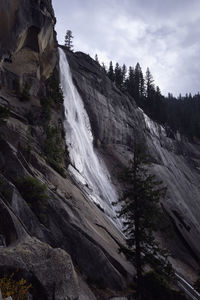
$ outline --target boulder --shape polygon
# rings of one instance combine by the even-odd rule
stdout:
[[[70,257],[64,250],[58,248],[54,249],[48,245],[34,238],[27,237],[25,240],[18,243],[14,246],[4,249],[0,249],[0,270],[5,268],[14,270],[17,269],[22,275],[27,276],[26,280],[31,280],[33,285],[31,292],[38,300],[53,299],[59,300],[70,299],[77,299],[94,300],[95,298],[91,291],[87,287],[82,285],[81,281],[75,270]]]

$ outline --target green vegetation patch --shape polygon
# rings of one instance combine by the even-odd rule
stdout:
[[[25,176],[27,177],[19,178],[17,184],[20,192],[25,200],[32,205],[37,202],[40,201],[40,202],[44,201],[45,202],[48,198],[47,191],[47,187],[46,185],[41,183],[38,179],[30,176]]]
[[[59,173],[63,176],[65,177],[65,174],[64,169],[62,166],[64,163],[64,161],[66,153],[64,148],[63,147],[62,139],[60,131],[57,127],[49,126],[48,127],[46,131],[46,138],[44,148],[45,155],[47,156],[47,160],[50,165]]]
[[[47,96],[52,98],[55,104],[63,104],[64,99],[62,90],[60,85],[59,74],[59,73],[56,68],[55,68],[52,74],[48,80],[47,83]]]
[[[41,117],[43,121],[44,127],[45,131],[46,130],[46,126],[47,128],[51,119],[52,109],[54,107],[54,103],[53,99],[49,96],[47,97],[45,97],[41,98],[40,102],[42,106],[42,112]]]
[[[47,201],[49,197],[47,193],[47,186],[39,181],[38,179],[30,176],[26,176],[26,177],[19,178],[17,182],[17,186],[22,196],[29,206],[38,217],[41,223],[45,224],[46,226],[48,221],[46,216],[47,206]]]

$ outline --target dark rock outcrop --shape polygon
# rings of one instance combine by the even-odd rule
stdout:
[[[0,18],[1,22],[0,35],[1,46],[0,51],[0,76],[1,84],[11,90],[23,89],[24,84],[28,82],[31,87],[30,90],[30,94],[37,95],[41,87],[41,79],[49,77],[56,64],[57,58],[57,51],[55,34],[54,29],[55,19],[50,0],[41,0],[35,1],[27,0],[2,0],[0,4]]]

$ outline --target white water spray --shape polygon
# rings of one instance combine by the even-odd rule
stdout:
[[[60,57],[60,78],[64,96],[64,102],[66,121],[65,120],[66,142],[68,146],[71,161],[71,165],[69,166],[69,170],[81,187],[88,195],[90,199],[101,206],[105,212],[116,223],[120,223],[115,218],[116,214],[111,203],[117,201],[117,195],[115,190],[110,181],[110,177],[107,169],[105,165],[94,150],[93,145],[93,139],[90,122],[82,100],[77,90],[72,81],[72,77],[65,53],[62,49],[59,49]]]

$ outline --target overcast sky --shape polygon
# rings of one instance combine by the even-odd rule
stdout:
[[[54,8],[57,20],[56,30],[57,30],[59,43],[63,44],[65,34],[67,29],[71,29],[74,37],[74,51],[82,51],[89,54],[93,57],[97,53],[100,61],[108,65],[110,60],[124,64],[134,66],[138,61],[142,67],[144,74],[148,65],[156,82],[164,94],[171,92],[175,95],[182,93],[190,92],[194,93],[200,91],[200,0],[53,0]]]

